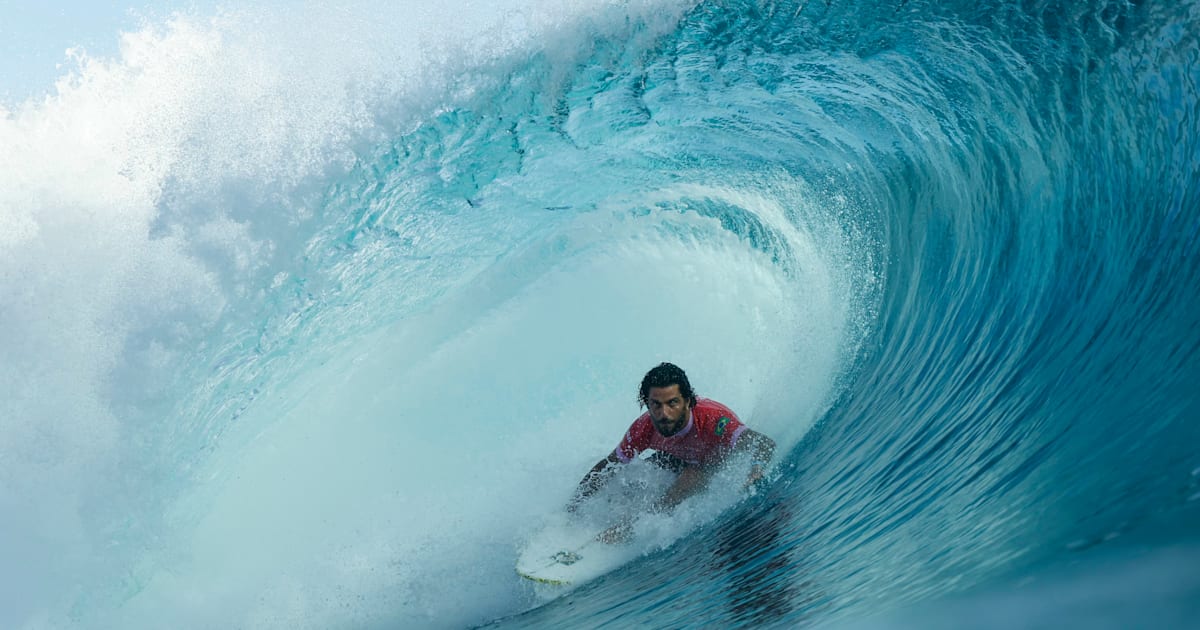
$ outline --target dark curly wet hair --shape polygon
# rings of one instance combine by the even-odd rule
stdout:
[[[648,407],[648,397],[650,389],[656,387],[667,387],[678,384],[681,395],[687,400],[689,407],[696,405],[696,396],[684,371],[676,365],[667,362],[663,362],[646,373],[642,380],[638,399],[642,407]]]

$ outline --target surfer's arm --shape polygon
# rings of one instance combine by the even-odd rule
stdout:
[[[661,512],[669,511],[684,500],[704,489],[715,472],[730,455],[749,453],[752,461],[752,468],[746,483],[747,487],[762,477],[774,453],[775,443],[772,439],[756,431],[747,428],[738,438],[732,449],[708,463],[684,467],[673,484],[654,505],[653,510]]]
[[[754,483],[763,477],[766,467],[772,459],[776,445],[772,439],[752,429],[747,428],[739,437],[733,448],[733,454],[749,452],[752,463],[751,471],[747,481],[747,485]]]
[[[684,500],[704,489],[715,470],[716,466],[697,465],[685,466],[672,485],[653,506],[652,511],[659,512],[668,512]]]
[[[608,481],[611,474],[610,466],[620,462],[614,451],[603,459],[599,460],[580,482],[574,496],[566,507],[569,512],[574,512],[582,502],[602,488]]]

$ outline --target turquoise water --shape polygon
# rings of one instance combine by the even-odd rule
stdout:
[[[181,15],[127,36],[120,57],[84,59],[47,99],[5,105],[0,136],[0,559],[0,627],[360,628],[501,626],[1190,627],[1200,618],[1200,552],[1199,243],[1198,5],[1192,2],[909,2],[465,4],[438,11],[351,5]],[[512,572],[519,547],[635,418],[637,380],[662,359],[684,366],[700,394],[722,401],[781,445],[771,482],[752,498],[709,497],[683,507],[649,555],[571,593],[539,592]]]

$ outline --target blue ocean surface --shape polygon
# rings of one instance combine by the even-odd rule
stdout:
[[[1192,0],[507,1],[494,3],[300,5],[182,12],[121,35],[117,55],[76,54],[46,94],[0,105],[0,628],[454,628],[471,627],[1200,628],[1200,4]],[[634,561],[574,590],[539,588],[513,571],[522,546],[636,417],[639,378],[661,360],[683,366],[700,395],[720,400],[780,445],[768,481],[752,494],[698,497],[659,523],[662,542]]]

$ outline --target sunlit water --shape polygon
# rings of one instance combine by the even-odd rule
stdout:
[[[357,6],[188,14],[125,36],[117,59],[81,57],[48,98],[7,104],[0,122],[0,575],[0,627],[357,628],[507,626],[1189,627],[1200,621],[1200,293],[1199,5],[1194,2],[910,2],[517,2],[392,9]],[[770,483],[750,498],[719,491],[684,506],[674,520],[647,521],[648,555],[571,593],[538,591],[512,571],[520,546],[634,419],[639,377],[662,359],[684,366],[700,393],[722,401],[781,445]]]

